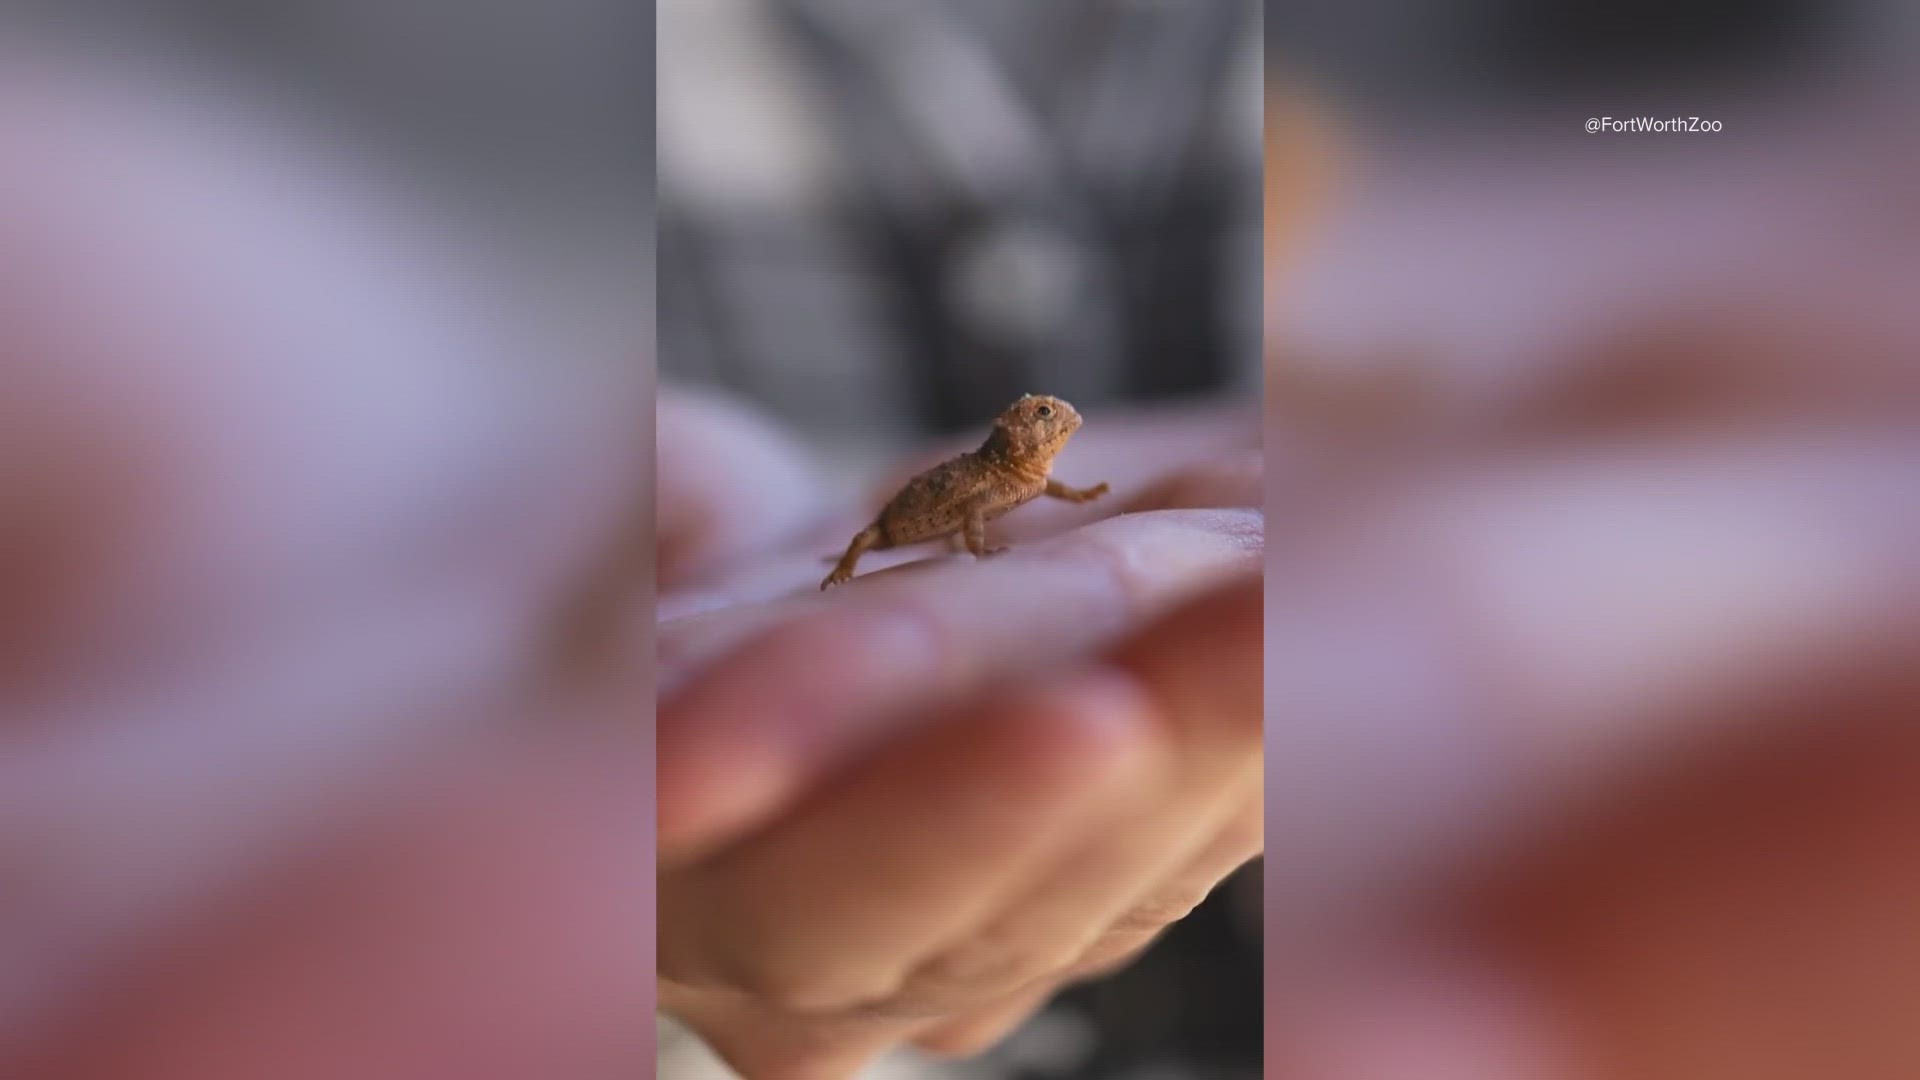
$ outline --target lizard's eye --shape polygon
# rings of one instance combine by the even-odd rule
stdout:
[[[1037,415],[1042,418],[1050,418],[1054,412],[1050,405],[1041,404],[1036,409]]]

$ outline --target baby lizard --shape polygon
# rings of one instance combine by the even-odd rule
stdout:
[[[904,546],[941,537],[961,536],[967,551],[980,558],[1006,550],[987,546],[985,531],[986,522],[1042,495],[1077,503],[1096,499],[1110,489],[1105,482],[1081,490],[1050,478],[1051,463],[1083,421],[1072,405],[1056,397],[1028,395],[1009,406],[996,420],[988,437],[978,449],[958,456],[914,477],[883,507],[876,519],[853,538],[840,560],[821,585],[822,590],[850,579],[860,556],[866,551]]]

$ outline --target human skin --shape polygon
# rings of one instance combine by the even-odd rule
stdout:
[[[709,583],[709,606],[658,625],[663,684],[659,726],[661,1001],[750,1077],[841,1077],[901,1041],[956,1055],[982,1050],[1066,983],[1124,962],[1259,849],[1258,564],[1262,529],[1257,451],[1231,449],[1250,429],[1230,411],[1178,421],[1222,449],[1122,417],[1101,440],[1091,425],[1068,452],[1118,463],[1111,508],[1060,506],[1069,519],[1031,522],[1015,550],[985,563],[937,550],[897,552],[895,563],[821,599],[809,597],[819,558],[781,542],[763,566]],[[698,468],[663,446],[662,468]],[[1156,439],[1187,454],[1153,454]]]

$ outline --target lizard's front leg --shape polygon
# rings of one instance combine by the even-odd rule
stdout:
[[[1006,551],[1005,547],[988,547],[986,540],[986,517],[984,511],[976,509],[969,512],[965,520],[963,531],[964,541],[967,550],[977,558],[983,558]]]
[[[1104,481],[1090,488],[1078,489],[1065,484],[1055,479],[1048,478],[1045,492],[1047,496],[1075,503],[1084,503],[1095,499],[1109,492],[1109,485]]]

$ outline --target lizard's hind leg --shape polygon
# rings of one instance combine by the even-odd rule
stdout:
[[[878,525],[870,525],[855,536],[850,543],[844,554],[820,586],[822,591],[832,586],[846,582],[852,577],[858,560],[863,553],[872,548],[881,540],[882,534]]]
[[[984,558],[1006,551],[1005,547],[989,547],[986,538],[986,516],[977,510],[967,516],[963,529],[964,544],[967,550],[977,558]]]

